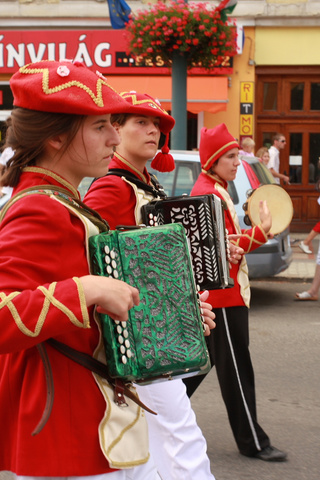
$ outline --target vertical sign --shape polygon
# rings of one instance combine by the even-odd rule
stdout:
[[[253,138],[253,112],[254,90],[254,82],[240,82],[240,143],[246,137]]]

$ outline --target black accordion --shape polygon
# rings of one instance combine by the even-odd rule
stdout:
[[[143,384],[179,376],[184,377],[209,372],[210,363],[203,330],[202,317],[192,269],[190,255],[184,230],[178,223],[151,228],[136,228],[129,230],[105,232],[90,238],[89,243],[92,274],[107,276],[122,280],[139,289],[140,297],[140,304],[129,311],[129,320],[125,322],[114,321],[107,315],[99,314],[109,373],[112,377]]]
[[[228,251],[228,247],[227,236],[225,226],[224,208],[223,201],[217,196],[211,193],[210,195],[169,197],[164,199],[152,201],[148,204],[143,206],[141,210],[143,222],[148,226],[153,226],[174,223],[181,223],[185,229],[186,234],[190,250],[193,269],[197,286],[201,290],[211,290],[229,287],[233,287],[234,283],[229,274]]]

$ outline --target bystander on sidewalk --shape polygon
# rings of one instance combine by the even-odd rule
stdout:
[[[289,280],[303,282],[312,282],[314,276],[316,263],[315,265],[316,256],[318,249],[319,240],[317,237],[312,243],[312,248],[313,254],[308,254],[304,253],[299,247],[299,242],[304,239],[307,235],[307,233],[290,233],[291,244],[293,255],[293,259],[288,269],[284,271],[272,278],[282,280]]]

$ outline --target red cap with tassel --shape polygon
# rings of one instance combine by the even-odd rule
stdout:
[[[151,167],[160,172],[169,172],[175,169],[175,164],[172,156],[169,152],[168,141],[169,143],[169,133],[175,125],[175,121],[173,117],[168,114],[161,106],[160,101],[146,94],[140,94],[134,91],[123,92],[119,95],[126,100],[130,105],[126,113],[137,115],[141,114],[142,115],[159,117],[160,121],[160,130],[166,137],[164,145],[151,162]]]
[[[151,167],[156,170],[160,172],[169,172],[174,170],[175,166],[174,160],[172,156],[169,152],[168,142],[169,140],[169,136],[167,133],[166,136],[165,142],[162,148],[161,147],[161,152],[158,152],[154,158],[151,163]]]

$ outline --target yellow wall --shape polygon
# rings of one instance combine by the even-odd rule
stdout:
[[[320,65],[320,27],[277,27],[257,27],[255,32],[256,38],[256,43],[255,60],[257,65]]]
[[[254,65],[249,65],[249,60],[254,60],[255,38],[255,34],[254,27],[247,27],[245,30],[245,41],[242,54],[234,56],[233,69],[233,73],[230,77],[231,85],[228,90],[228,98],[229,100],[227,110],[216,114],[204,113],[204,127],[211,128],[221,123],[225,123],[227,126],[231,134],[237,138],[239,138],[240,125],[240,83],[249,81],[254,83],[255,75],[255,70]]]

